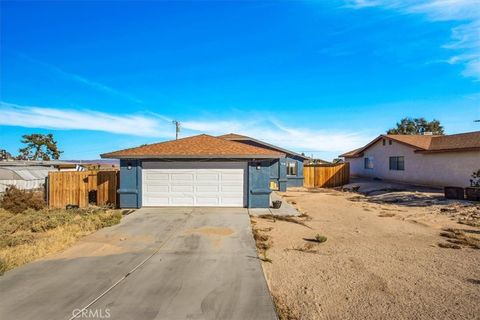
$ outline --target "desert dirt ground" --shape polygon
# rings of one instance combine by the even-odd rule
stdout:
[[[280,193],[284,200],[294,205],[303,215],[288,221],[273,219],[269,216],[251,218],[255,238],[267,281],[281,319],[477,319],[480,315],[480,205],[463,202],[445,201],[437,194],[410,192],[387,192],[367,195],[323,189],[309,190],[301,189]],[[327,241],[320,243],[313,242],[317,234],[327,237]]]

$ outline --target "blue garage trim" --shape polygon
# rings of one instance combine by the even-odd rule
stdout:
[[[248,184],[249,188],[248,197],[248,208],[268,208],[270,205],[270,195],[271,191],[269,187],[271,167],[271,161],[250,161],[248,167]]]
[[[140,160],[132,160],[122,159],[120,162],[120,187],[118,191],[120,208],[141,208],[141,185],[142,169]]]

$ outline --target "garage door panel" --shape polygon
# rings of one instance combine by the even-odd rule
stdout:
[[[146,189],[144,189],[144,192],[151,192],[164,193],[168,193],[169,191],[169,186],[167,185],[153,185],[147,184],[146,187]]]
[[[219,187],[216,183],[215,185],[198,185],[195,187],[195,191],[198,193],[207,192],[219,192],[220,190],[220,185]]]
[[[168,181],[169,179],[169,174],[165,173],[149,172],[148,173],[146,176],[146,180],[149,181],[159,180],[162,181]]]
[[[230,206],[243,207],[244,203],[244,169],[144,169],[142,174],[143,176],[143,206]]]
[[[171,192],[193,192],[194,190],[194,186],[192,185],[172,185],[171,188]]]
[[[170,176],[170,180],[173,181],[193,181],[194,179],[194,173],[171,173]]]
[[[210,182],[212,181],[216,181],[220,180],[220,174],[218,173],[206,173],[200,172],[196,174],[196,180],[199,181],[206,181]]]
[[[219,205],[219,201],[218,197],[205,197],[197,196],[196,199],[196,205],[201,206],[217,206]]]
[[[171,205],[184,206],[194,206],[194,198],[193,196],[189,197],[181,196],[180,197],[176,196],[172,196],[171,198],[170,196],[171,203],[170,203]]]

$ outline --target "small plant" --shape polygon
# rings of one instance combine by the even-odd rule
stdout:
[[[327,241],[327,237],[324,236],[319,234],[316,234],[315,237],[315,241],[319,243],[322,243]]]
[[[267,250],[264,250],[262,256],[264,257],[260,258],[261,260],[261,261],[265,262],[272,263],[272,260],[271,259],[267,257]]]
[[[45,207],[46,205],[41,192],[37,192],[22,190],[19,189],[14,186],[10,186],[12,187],[7,188],[5,193],[0,203],[0,206],[6,210],[15,213],[21,213],[29,209],[39,210]]]

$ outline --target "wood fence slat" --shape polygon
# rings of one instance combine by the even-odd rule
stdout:
[[[349,163],[341,163],[343,164],[313,165],[304,165],[304,186],[308,188],[329,188],[341,186],[349,183]]]
[[[108,171],[86,171],[82,172],[72,171],[49,172],[48,184],[48,204],[50,208],[63,208],[69,204],[77,205],[82,208],[88,206],[88,196],[90,191],[97,191],[97,205],[116,205],[117,201],[118,174],[118,170],[110,170]]]

